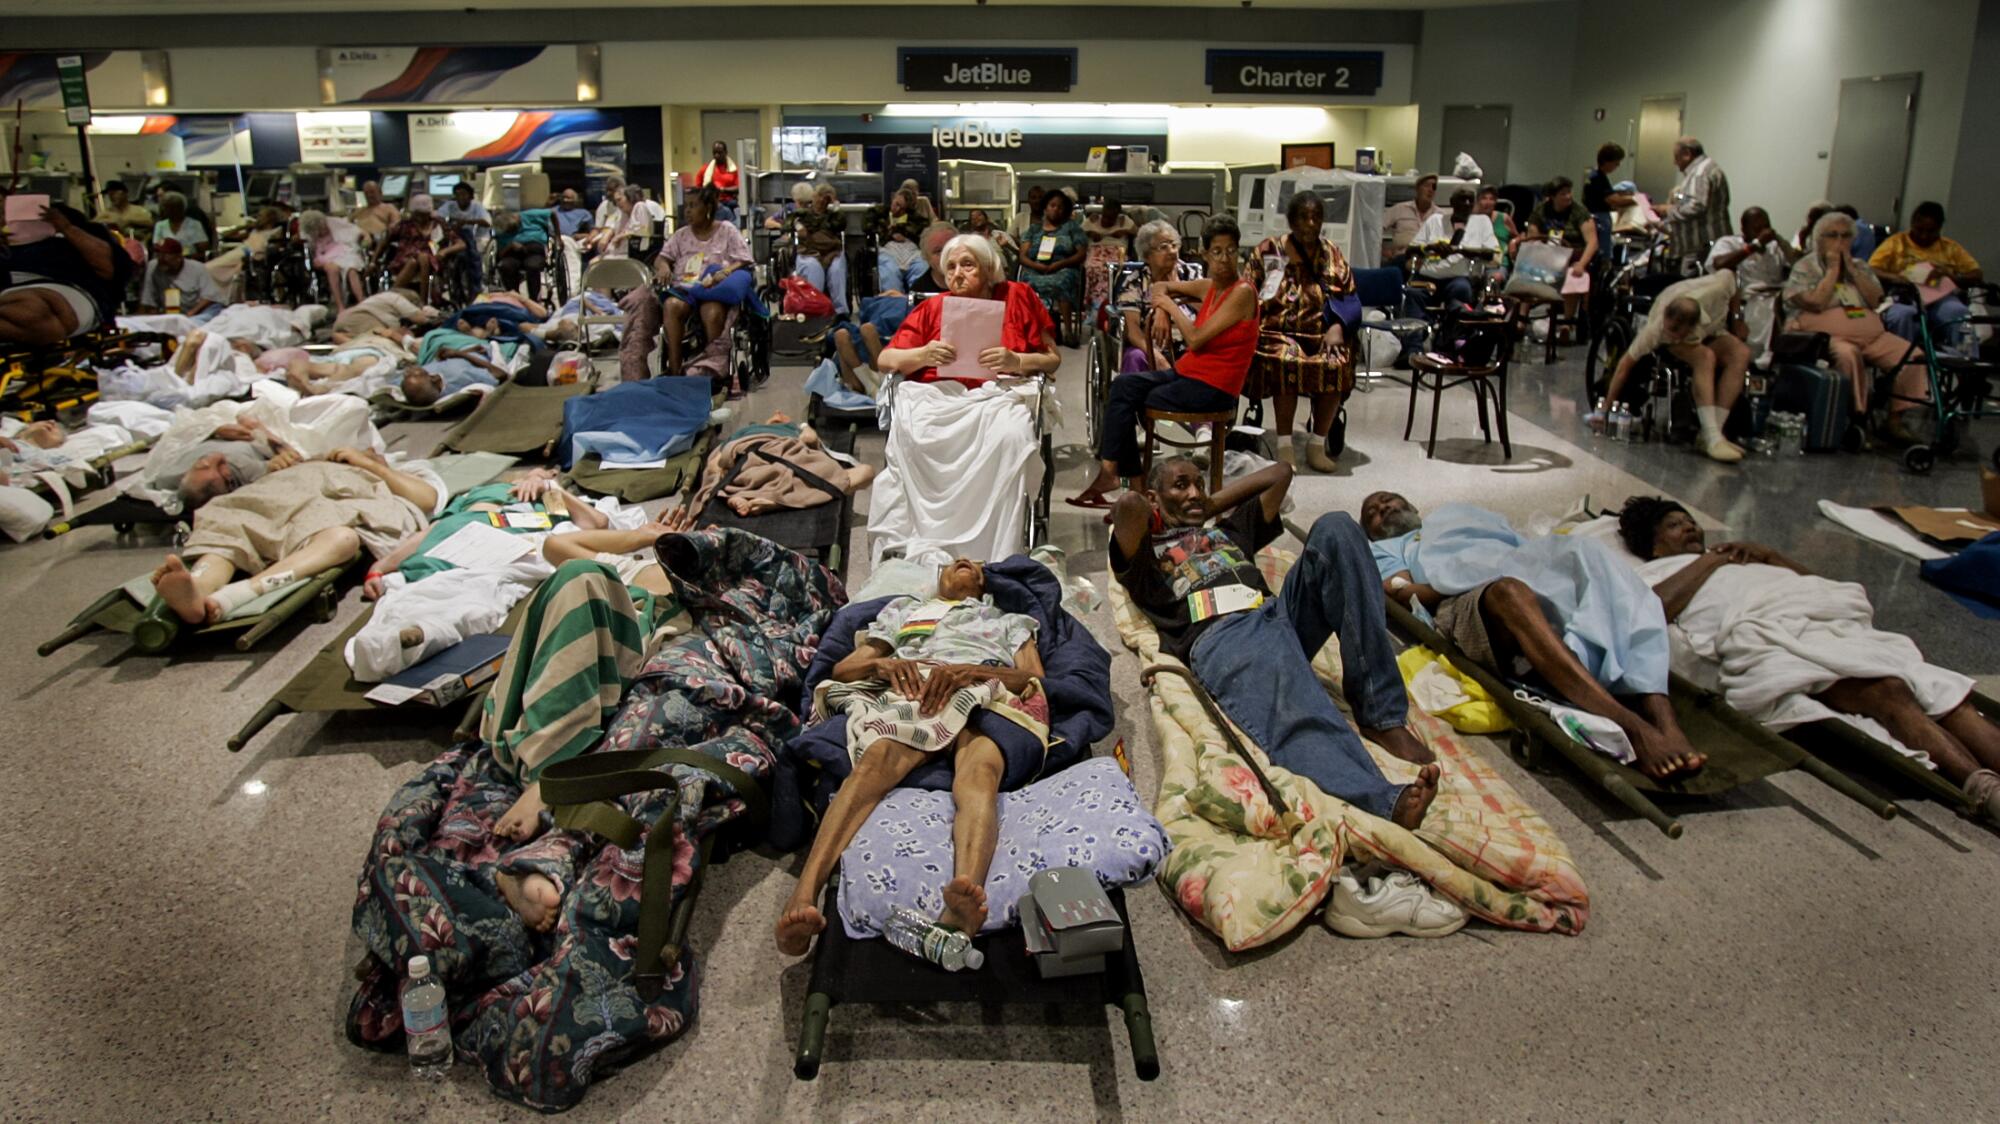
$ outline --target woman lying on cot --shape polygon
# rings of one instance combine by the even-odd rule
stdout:
[[[942,890],[946,905],[939,923],[976,935],[986,920],[985,880],[998,837],[998,791],[1006,767],[999,746],[971,725],[980,710],[1026,729],[1046,743],[1050,708],[1040,685],[1043,669],[1035,638],[1038,623],[1031,616],[1001,612],[986,595],[981,564],[959,557],[940,574],[936,598],[902,597],[884,607],[854,652],[839,662],[813,695],[814,721],[844,712],[853,771],[838,790],[819,828],[797,886],[776,926],[777,948],[787,956],[802,955],[827,922],[816,905],[837,861],[876,805],[913,769],[934,754],[954,755],[954,877]]]

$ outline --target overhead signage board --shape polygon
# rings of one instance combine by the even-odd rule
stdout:
[[[549,157],[582,155],[585,144],[624,141],[622,117],[605,111],[581,107],[550,110],[499,110],[414,113],[408,116],[410,159],[417,163],[448,163],[462,161],[513,163]]]
[[[325,112],[302,112],[295,115],[301,162],[309,164],[369,164],[375,162],[371,117],[367,111],[329,111]]]
[[[1167,158],[1168,122],[1164,116],[1153,118],[901,117],[803,113],[786,113],[785,126],[823,128],[827,144],[874,147],[899,144],[933,146],[943,159],[966,158],[1034,166],[1046,163],[1084,165],[1093,147],[1110,145],[1147,146],[1155,163]]]
[[[1077,80],[1078,52],[1075,48],[1016,48],[984,50],[955,47],[899,47],[897,80],[905,91],[918,92],[965,93],[1045,93],[1070,91]]]
[[[67,123],[71,125],[88,125],[91,120],[91,110],[86,75],[85,59],[80,55],[67,55],[56,58],[57,76]]]
[[[1328,98],[1373,96],[1381,88],[1384,70],[1384,54],[1380,51],[1300,51],[1244,49],[1209,49],[1206,53],[1206,82],[1213,93]]]

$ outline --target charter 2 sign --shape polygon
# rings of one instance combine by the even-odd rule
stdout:
[[[1381,86],[1385,58],[1380,51],[1274,51],[1211,49],[1206,52],[1206,81],[1213,93],[1319,97],[1328,98],[1374,95]]]
[[[898,81],[907,92],[1068,92],[1076,80],[1077,54],[1075,49],[1021,49],[982,51],[954,48],[901,48],[898,54]]]

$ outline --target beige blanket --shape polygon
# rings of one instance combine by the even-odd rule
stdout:
[[[208,502],[195,513],[193,529],[183,549],[186,556],[218,555],[230,561],[240,572],[257,573],[299,548],[316,533],[335,527],[354,527],[369,550],[378,557],[427,525],[425,516],[413,505],[395,496],[378,477],[361,469],[316,460],[284,469]]]
[[[692,510],[699,511],[713,499],[743,498],[761,501],[757,509],[806,509],[829,501],[830,496],[785,464],[777,463],[753,451],[728,487],[718,490],[733,465],[747,451],[756,450],[784,459],[840,488],[843,480],[844,467],[819,447],[799,439],[775,434],[758,434],[724,443],[710,454]]]

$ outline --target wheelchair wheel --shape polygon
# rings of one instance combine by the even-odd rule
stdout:
[[[1911,446],[1904,451],[1902,461],[1905,468],[1914,473],[1927,476],[1935,467],[1937,458],[1932,446],[1919,444]]]
[[[1108,394],[1108,382],[1104,377],[1103,333],[1094,333],[1087,344],[1085,360],[1086,394],[1084,406],[1086,427],[1090,448],[1097,449],[1101,447],[1104,422],[1103,417],[1105,402],[1103,395]]]

